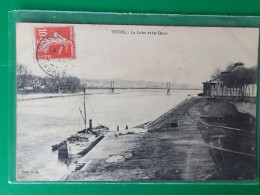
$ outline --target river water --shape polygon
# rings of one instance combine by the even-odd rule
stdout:
[[[76,96],[35,99],[26,98],[29,100],[17,102],[17,151],[16,172],[17,180],[36,181],[49,181],[58,180],[69,172],[70,167],[63,162],[59,161],[57,151],[52,153],[51,145],[56,144],[84,128],[82,118],[79,109],[83,109],[83,95]],[[154,119],[175,106],[182,101],[187,98],[190,93],[193,97],[202,91],[196,90],[172,90],[170,96],[166,95],[166,90],[132,90],[116,90],[116,94],[110,94],[103,90],[88,90],[86,98],[86,107],[87,119],[93,119],[93,125],[102,124],[108,127],[111,131],[115,131],[118,124],[120,128],[120,131],[124,131],[126,124],[130,128]],[[37,98],[50,95],[42,95],[37,94]],[[17,99],[27,99],[25,98],[18,95]],[[27,95],[27,97],[32,96],[34,95]]]

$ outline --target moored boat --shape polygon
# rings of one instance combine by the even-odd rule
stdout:
[[[96,127],[92,127],[92,119],[89,120],[89,127],[87,128],[86,120],[87,122],[86,116],[85,95],[86,97],[85,91],[85,87],[84,90],[84,110],[79,109],[84,123],[85,128],[84,129],[79,131],[65,140],[57,144],[51,146],[53,151],[58,150],[58,155],[59,159],[67,159],[76,158],[82,156],[86,154],[98,143],[105,137],[105,135],[109,130],[109,128],[103,125],[99,125]]]

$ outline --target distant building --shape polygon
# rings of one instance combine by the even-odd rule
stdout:
[[[225,72],[221,72],[221,76],[229,75],[230,73],[231,72],[223,71]]]
[[[240,62],[238,62],[233,65],[236,67],[240,67],[244,66],[244,63]]]
[[[216,90],[220,85],[220,81],[215,80],[211,80],[209,81],[203,82],[203,95],[206,96],[212,96],[214,95]]]

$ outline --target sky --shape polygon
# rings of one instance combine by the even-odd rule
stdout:
[[[84,79],[106,79],[111,80],[115,79],[132,80],[138,80],[158,82],[166,82],[187,84],[191,86],[200,86],[203,81],[210,80],[210,76],[216,68],[225,69],[226,65],[233,62],[243,62],[246,67],[257,65],[258,53],[258,39],[259,33],[257,28],[237,28],[215,27],[185,27],[161,26],[110,25],[73,24],[74,29],[76,58],[61,61],[53,60],[58,66],[67,66],[66,70],[68,75],[72,75]],[[66,26],[66,24],[49,24],[17,23],[17,64],[21,64],[26,65],[31,72],[36,75],[43,76],[46,74],[40,67],[35,57],[35,39],[33,31],[34,27],[39,27]],[[115,34],[111,30],[122,30],[127,34]],[[158,34],[148,34],[148,32],[155,32]],[[165,34],[159,35],[159,31]]]

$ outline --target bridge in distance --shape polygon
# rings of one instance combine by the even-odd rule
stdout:
[[[86,82],[83,82],[83,88],[88,89],[93,89],[98,90],[98,89],[102,90],[106,90],[104,89],[110,90],[110,93],[114,93],[116,89],[121,89],[119,90],[126,89],[144,89],[142,90],[151,89],[165,89],[167,94],[170,94],[170,91],[173,90],[201,90],[197,88],[191,88],[186,86],[180,85],[172,84],[169,82],[160,82],[162,83],[154,82],[123,82],[125,83],[112,81],[103,82],[105,81],[99,82],[95,82],[93,85],[93,82],[89,81]],[[67,89],[67,87],[65,86],[60,86],[60,89]]]

